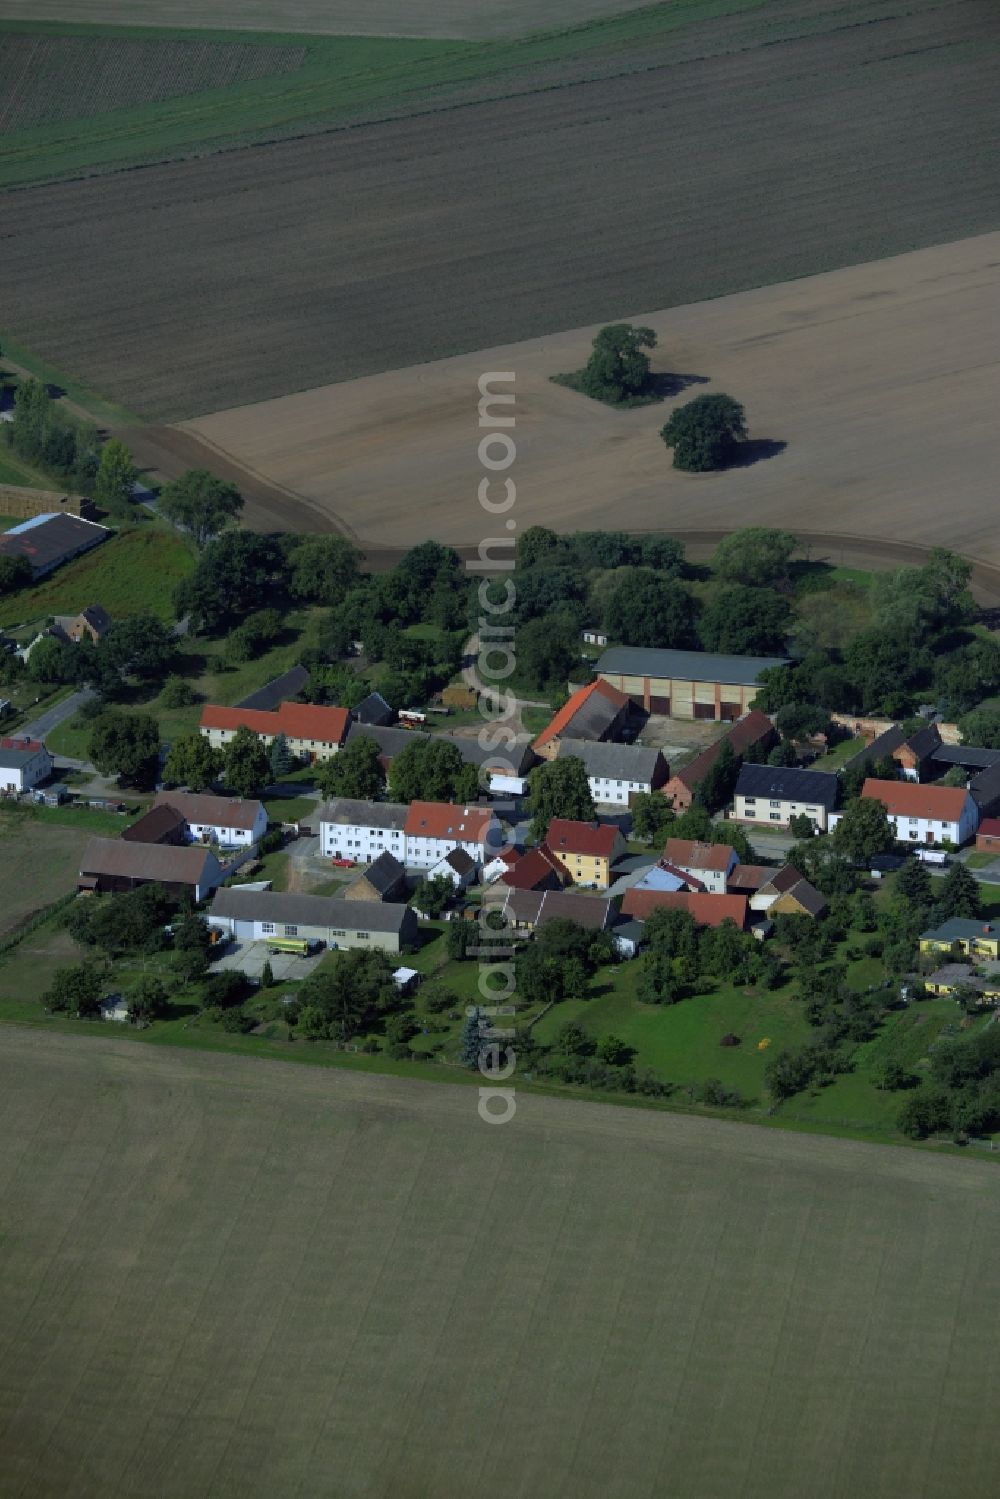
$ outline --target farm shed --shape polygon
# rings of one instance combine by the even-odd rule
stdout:
[[[69,513],[55,514],[46,513],[34,517],[0,535],[0,554],[11,557],[24,556],[29,561],[35,580],[47,575],[61,565],[90,550],[108,539],[112,533],[108,528]]]
[[[398,953],[413,945],[417,936],[417,920],[412,910],[404,904],[355,901],[339,898],[249,889],[236,886],[217,890],[208,917],[209,924],[225,932],[238,941],[266,941],[268,937],[295,938],[321,942],[331,948],[363,948]]]
[[[167,844],[136,843],[120,839],[91,837],[82,852],[78,885],[79,890],[109,893],[123,893],[148,883],[159,883],[172,894],[191,894],[196,902],[206,899],[222,880],[223,874],[218,861],[210,850],[193,846],[177,847]]]
[[[757,691],[762,670],[787,665],[787,658],[738,656],[689,651],[625,647],[609,648],[598,660],[596,669],[600,678],[642,706],[647,712],[685,719],[736,720],[748,710]]]

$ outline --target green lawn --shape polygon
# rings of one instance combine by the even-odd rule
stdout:
[[[319,804],[315,798],[303,796],[295,797],[279,797],[267,798],[264,803],[269,819],[286,823],[297,822],[308,818],[317,812]]]
[[[557,1003],[533,1028],[537,1040],[550,1045],[563,1025],[572,1020],[596,1039],[609,1034],[619,1036],[634,1048],[636,1066],[651,1068],[666,1081],[687,1086],[715,1077],[754,1100],[762,1093],[767,1048],[758,1049],[762,1041],[776,1048],[806,1041],[810,1029],[789,991],[746,991],[723,984],[713,994],[699,995],[668,1006],[647,1006],[634,998],[639,969],[635,960],[601,972],[592,998]],[[721,1047],[721,1038],[729,1032],[741,1036],[739,1047]]]
[[[181,708],[168,708],[163,705],[161,693],[136,698],[130,706],[136,711],[153,714],[159,725],[163,742],[174,742],[180,735],[197,731],[204,703],[234,704],[286,670],[298,660],[304,645],[308,644],[317,611],[291,611],[285,618],[283,635],[280,641],[248,662],[230,669],[221,660],[226,641],[183,636],[178,642],[178,654],[172,672],[190,683],[197,697],[197,702]],[[47,735],[47,743],[54,753],[72,758],[86,758],[91,726],[79,715],[75,715]],[[297,778],[311,780],[311,772],[305,768]]]
[[[98,603],[104,606],[112,616],[151,612],[169,620],[174,617],[173,595],[176,585],[195,565],[191,547],[172,527],[151,519],[129,524],[92,551],[64,565],[43,580],[0,601],[0,627],[32,621],[42,622],[54,614],[77,612],[88,605]]]
[[[861,738],[849,738],[842,741],[813,763],[810,768],[814,770],[831,771],[837,771],[853,756],[865,748],[865,741]]]
[[[133,37],[142,40],[244,41],[307,48],[304,65],[292,72],[105,114],[25,129],[7,136],[0,160],[0,187],[158,158],[173,158],[196,146],[203,149],[285,133],[308,122],[333,121],[361,111],[396,106],[403,100],[415,105],[452,87],[567,58],[620,50],[714,15],[758,8],[764,0],[677,0],[586,24],[551,31],[520,40],[477,43],[356,36],[318,37],[272,33],[215,32],[7,21],[0,30],[59,36]]]
[[[968,867],[974,869],[979,869],[984,868],[1000,859],[1000,854],[993,853],[983,850],[972,852],[965,861]]]
[[[0,443],[0,484],[43,490],[55,490],[57,486],[55,481],[48,478],[16,456],[5,444]],[[2,518],[0,522],[0,529],[7,529],[11,525],[19,523],[18,519],[10,519]]]

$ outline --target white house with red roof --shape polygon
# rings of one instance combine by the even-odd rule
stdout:
[[[268,746],[278,735],[284,735],[293,754],[308,762],[328,759],[338,752],[347,734],[350,716],[347,709],[285,701],[281,703],[276,711],[214,705],[205,705],[201,714],[200,731],[215,748],[222,748],[233,739],[237,730],[242,727],[250,729]]]
[[[692,876],[710,893],[725,894],[729,878],[739,859],[734,848],[724,844],[710,844],[695,840],[668,838],[663,853],[664,860]]]
[[[415,801],[410,804],[404,826],[406,866],[415,869],[431,869],[455,849],[461,849],[471,858],[477,869],[490,861],[502,842],[499,819],[490,808],[447,803]]]
[[[890,822],[894,824],[898,841],[902,843],[929,845],[949,842],[958,848],[973,837],[979,824],[979,811],[973,796],[967,788],[868,778],[864,783],[861,794],[862,798],[877,800],[884,806]],[[835,814],[836,821],[843,814]]]
[[[53,767],[52,759],[43,742],[22,735],[0,738],[0,795],[15,795],[30,790],[51,775]]]
[[[171,790],[158,793],[153,805],[170,807],[183,818],[191,841],[216,844],[226,847],[252,847],[262,838],[267,829],[268,820],[265,808],[259,800],[236,798]]]

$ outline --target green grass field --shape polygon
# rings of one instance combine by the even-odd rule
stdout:
[[[0,447],[0,483],[15,486],[44,490],[53,488],[54,482],[25,463],[4,445]],[[10,525],[19,524],[19,518],[0,517],[0,529],[8,529]]]
[[[293,71],[195,94],[17,131],[4,137],[0,146],[0,187],[16,186],[72,173],[182,155],[196,147],[203,149],[281,135],[309,124],[329,123],[363,112],[397,111],[402,101],[414,105],[443,91],[494,77],[502,95],[504,76],[532,66],[638,46],[697,21],[758,8],[764,0],[677,0],[671,4],[656,4],[619,16],[541,33],[523,39],[475,43],[362,36],[316,37],[277,33],[164,29],[7,21],[0,23],[0,33],[140,40],[148,48],[154,41],[235,42],[272,47],[306,47],[306,61]]]
[[[1000,1204],[990,1163],[756,1130],[745,1126],[523,1096],[510,1125],[490,1128],[478,1118],[475,1091],[131,1044],[94,1026],[91,1040],[6,1027],[0,1057],[0,1178],[5,1184],[4,1234],[0,1240],[0,1409],[6,1494],[325,1495],[626,1499],[790,1496],[947,1499],[992,1493],[1000,1439],[969,1392],[989,1389],[1000,1325],[1000,1274],[995,1267]]]
[[[104,826],[46,818],[26,808],[0,810],[0,940],[38,911],[75,889],[79,868],[79,857],[88,836],[108,832]],[[37,999],[44,986],[35,977],[25,995],[26,999]]]
[[[100,546],[60,568],[30,588],[26,588],[0,601],[0,627],[32,621],[40,622],[54,614],[75,612],[91,604],[101,603],[114,617],[148,611],[169,619],[173,618],[173,592],[178,582],[194,567],[193,550],[177,532],[159,521],[144,520],[121,529]]]

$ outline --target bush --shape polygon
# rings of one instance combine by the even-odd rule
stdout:
[[[237,1005],[222,1012],[221,1024],[224,1031],[237,1034],[246,1034],[253,1030],[257,1022],[254,1016],[248,1013],[242,1005]]]

